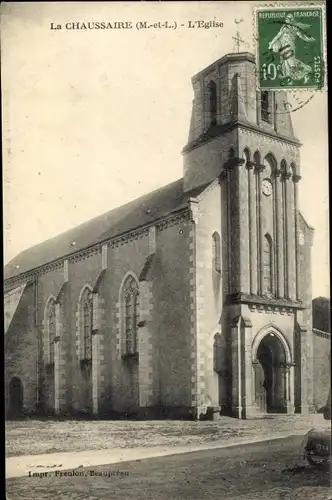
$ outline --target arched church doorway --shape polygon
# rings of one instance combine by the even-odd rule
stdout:
[[[255,376],[255,402],[261,412],[268,413],[286,412],[286,399],[285,395],[286,387],[286,355],[284,347],[280,339],[273,333],[268,333],[261,341],[257,350]]]
[[[10,380],[9,387],[9,416],[12,418],[16,418],[22,415],[23,405],[23,386],[21,381],[19,377],[14,377]]]

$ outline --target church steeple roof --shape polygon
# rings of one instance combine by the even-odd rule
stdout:
[[[287,95],[285,91],[260,93],[257,89],[257,71],[255,57],[251,52],[236,52],[225,55],[196,74],[192,79],[192,84],[194,96],[188,142],[183,148],[184,160],[184,168],[185,190],[189,190],[214,179],[220,174],[223,165],[227,160],[230,148],[237,143],[238,130],[250,130],[254,133],[263,136],[299,147],[300,143],[293,133],[291,114],[284,111],[287,107]]]
[[[215,67],[219,67],[227,64],[233,62],[239,62],[248,61],[255,64],[255,57],[253,53],[247,52],[235,52],[226,54],[199,72],[195,74],[192,78],[192,82],[196,81],[200,77],[210,73]]]

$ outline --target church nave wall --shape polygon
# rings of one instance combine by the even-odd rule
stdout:
[[[31,414],[35,413],[38,409],[39,384],[38,377],[38,353],[39,347],[36,327],[35,326],[35,310],[34,306],[35,292],[35,286],[33,283],[26,286],[8,329],[4,338],[4,348],[6,353],[4,374],[5,378],[5,410],[7,415],[15,409],[11,403],[11,393],[13,395],[13,383],[17,382],[16,386],[20,386],[22,390],[22,410],[26,413]]]
[[[195,225],[196,257],[196,299],[197,303],[196,322],[196,353],[197,357],[195,361],[197,385],[196,390],[196,404],[198,408],[205,405],[219,407],[219,383],[222,384],[221,374],[215,364],[215,336],[218,335],[218,345],[222,352],[221,346],[225,333],[222,328],[223,300],[223,272],[224,266],[222,249],[224,234],[222,226],[225,222],[222,217],[221,196],[221,188],[219,182],[215,181],[199,198],[197,214]]]
[[[109,244],[102,249],[91,250],[89,255],[72,256],[65,264],[38,276],[37,315],[42,349],[40,355],[40,370],[42,410],[51,413],[96,413],[110,415],[117,413],[130,413],[154,407],[164,409],[168,408],[171,414],[181,413],[186,414],[192,406],[191,395],[191,348],[192,319],[188,312],[190,308],[190,292],[192,284],[189,271],[193,269],[192,252],[189,248],[189,235],[191,224],[187,213],[150,231],[144,231],[141,237],[125,240],[120,244]],[[137,335],[139,356],[135,370],[135,360],[124,358],[119,352],[119,334],[124,317],[124,301],[121,290],[127,277],[132,275],[138,287],[140,315]],[[91,361],[82,359],[83,318],[84,297],[91,296],[92,320]],[[50,303],[54,309],[53,320],[48,317]],[[46,359],[50,351],[53,357],[51,363]],[[50,338],[49,327],[53,332]]]
[[[42,274],[38,275],[37,294],[37,312],[36,317],[39,331],[41,347],[40,374],[41,404],[42,412],[51,413],[62,411],[67,411],[70,401],[71,387],[67,384],[70,379],[70,359],[69,355],[70,345],[69,329],[67,328],[70,318],[69,311],[68,288],[64,289],[64,266],[61,266]],[[54,315],[53,322],[54,326],[53,339],[49,338],[50,333],[48,330],[49,317],[51,301],[54,311]],[[51,349],[54,353],[54,357],[50,362],[49,355]],[[60,402],[60,393],[61,395],[61,405]]]
[[[131,272],[138,277],[147,256],[147,237],[134,240],[124,241],[120,246],[107,245],[107,268],[103,270],[101,255],[98,254],[84,261],[70,264],[69,273],[72,278],[71,287],[72,291],[71,296],[72,308],[77,306],[79,295],[85,284],[89,284],[94,292],[98,297],[100,320],[97,331],[93,335],[93,352],[99,352],[99,364],[91,367],[92,375],[92,383],[97,391],[97,383],[94,377],[98,377],[98,411],[106,414],[113,411],[132,411],[133,401],[131,403],[132,385],[131,377],[122,359],[117,356],[117,335],[119,327],[119,319],[117,315],[117,305],[119,301],[119,289],[127,272]],[[85,386],[84,386],[76,353],[73,364],[75,383],[73,393],[73,403],[75,411],[80,411],[84,397]],[[77,329],[77,318],[72,313],[71,320],[75,322],[75,329]]]
[[[190,311],[191,309],[190,292],[194,277],[190,272],[191,266],[189,243],[191,223],[186,217],[177,223],[159,230],[156,235],[156,258],[153,285],[153,292],[155,304],[154,313],[154,318],[156,337],[154,364],[157,384],[156,395],[159,391],[159,404],[170,411],[186,412],[191,406],[191,366],[192,358],[190,333],[192,327]]]

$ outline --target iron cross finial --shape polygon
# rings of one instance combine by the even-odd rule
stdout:
[[[244,19],[238,19],[240,20],[235,19],[234,21],[237,26],[236,36],[231,38],[235,41],[235,45],[237,49],[238,54],[240,50],[240,44],[244,43],[244,40],[241,38],[238,26],[241,22],[244,22]]]

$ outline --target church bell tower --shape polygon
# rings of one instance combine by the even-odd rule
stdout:
[[[219,178],[221,206],[221,222],[223,299],[220,304],[221,329],[227,352],[226,358],[231,381],[228,390],[228,404],[233,413],[241,418],[256,412],[261,402],[254,389],[255,384],[261,387],[254,370],[263,345],[268,344],[268,334],[273,339],[279,338],[278,343],[271,342],[279,372],[270,375],[274,385],[267,397],[271,408],[287,413],[310,406],[312,394],[310,378],[312,371],[311,348],[311,279],[303,280],[304,274],[310,277],[310,248],[312,244],[312,228],[306,224],[298,209],[298,189],[300,178],[300,143],[294,134],[286,92],[257,91],[256,82],[256,63],[252,53],[242,52],[226,55],[191,78],[194,94],[188,142],[183,150],[184,162],[184,191],[189,193],[196,188],[206,186]],[[304,246],[308,249],[305,258],[300,237],[305,225]],[[266,338],[260,337],[266,329]]]
[[[296,232],[298,227],[298,183],[300,179],[299,162],[299,142],[294,134],[285,92],[256,91],[256,68],[254,56],[248,52],[226,55],[193,77],[192,81],[194,96],[188,142],[184,149],[184,190],[188,191],[208,183],[220,176],[224,185],[223,193],[228,223],[227,238],[229,238],[230,255],[229,292],[234,296],[240,294],[285,299],[295,303],[300,299],[297,284]]]

